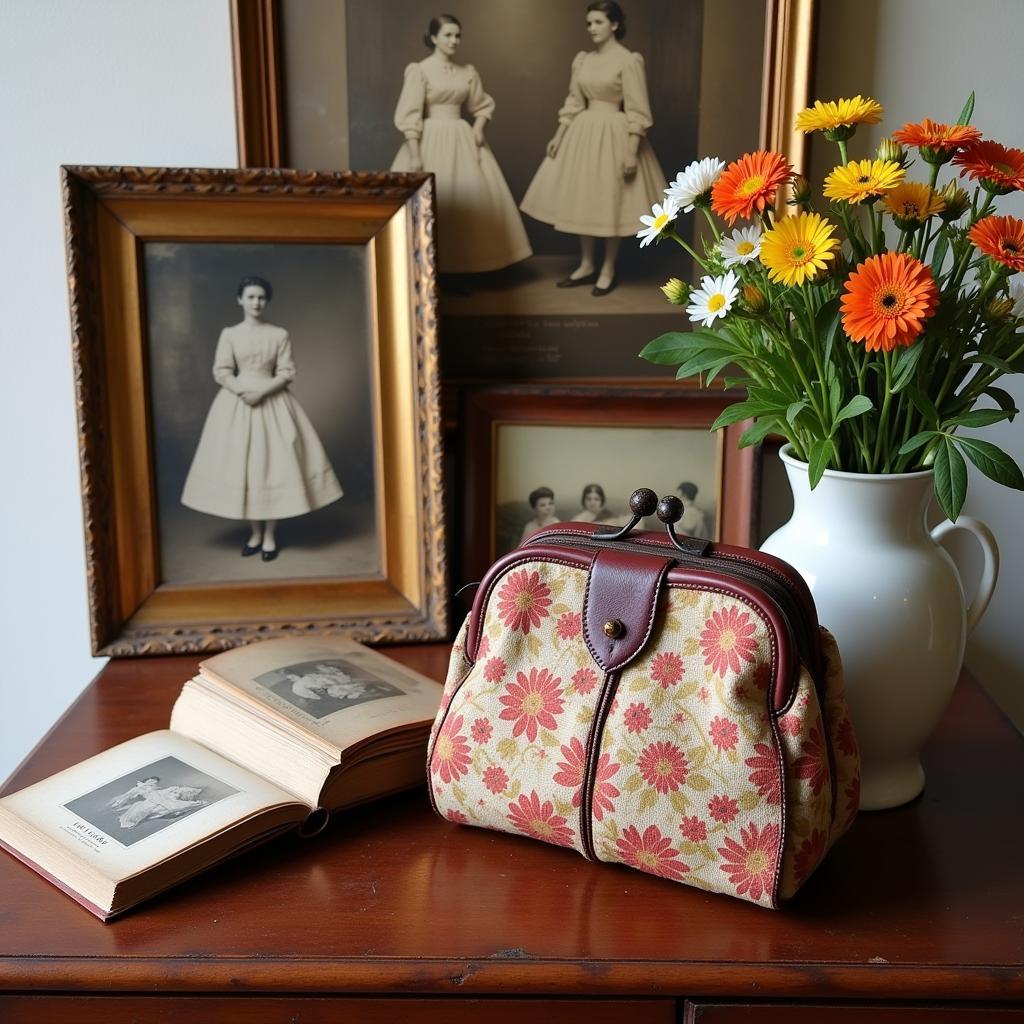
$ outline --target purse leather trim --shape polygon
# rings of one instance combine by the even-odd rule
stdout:
[[[788,707],[795,694],[799,673],[799,660],[794,657],[796,646],[791,626],[775,604],[759,590],[731,577],[726,584],[713,569],[702,570],[676,566],[669,569],[663,580],[670,586],[681,586],[710,591],[738,598],[750,606],[768,623],[776,669],[774,682],[770,692],[772,713],[778,714]],[[516,549],[501,558],[492,566],[478,591],[474,602],[466,645],[467,660],[475,663],[481,637],[484,613],[495,587],[508,571],[520,563],[539,562],[557,563],[586,571],[591,569],[598,553],[591,550],[584,551],[562,545],[549,547],[535,545]]]
[[[583,636],[592,657],[604,673],[620,670],[642,651],[652,632],[659,593],[672,561],[669,557],[655,557],[630,553],[608,548],[598,552],[590,567],[583,607]],[[606,633],[605,625],[614,622],[621,628],[611,636]]]

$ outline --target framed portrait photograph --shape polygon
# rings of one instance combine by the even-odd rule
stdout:
[[[707,155],[732,160],[761,146],[781,148],[798,169],[805,163],[806,142],[790,131],[794,112],[806,104],[810,81],[815,0],[624,0],[589,4],[586,0],[478,0],[440,15],[430,0],[234,0],[235,48],[240,158],[243,163],[358,169],[426,170],[437,179],[442,364],[447,380],[607,379],[655,377],[658,369],[636,358],[638,342],[680,327],[680,312],[667,304],[658,286],[671,276],[688,279],[694,270],[684,249],[670,243],[641,249],[635,235],[670,180],[691,161]],[[699,239],[703,219],[696,216],[680,222]]]
[[[560,388],[549,385],[467,388],[464,397],[463,499],[459,535],[463,538],[460,583],[480,579],[493,560],[522,543],[536,530],[564,521],[584,521],[623,527],[631,518],[627,500],[635,489],[648,486],[659,495],[677,495],[685,510],[676,530],[701,539],[749,545],[756,529],[754,449],[735,448],[743,423],[714,432],[708,429],[720,412],[737,397],[734,393],[685,387],[669,390],[617,387]],[[664,526],[654,517],[641,523],[641,529],[664,530]]]
[[[93,652],[112,655],[221,650],[253,639],[299,632],[345,632],[360,640],[441,639],[447,628],[435,279],[430,241],[433,227],[432,186],[428,176],[68,167],[63,170]]]

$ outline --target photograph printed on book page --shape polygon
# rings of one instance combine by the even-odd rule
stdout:
[[[204,747],[167,730],[136,737],[1,800],[0,807],[22,819],[47,838],[114,881],[127,878],[267,808],[296,802],[294,796]]]
[[[439,684],[358,643],[341,638],[324,638],[274,640],[239,648],[202,662],[199,674],[225,682],[278,711],[292,721],[338,745],[342,749],[367,738],[412,723],[433,720],[443,691]]]

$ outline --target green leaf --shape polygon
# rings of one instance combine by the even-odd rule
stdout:
[[[676,372],[676,379],[681,380],[720,365],[722,358],[721,353],[702,351],[688,357],[678,368]],[[725,361],[730,361],[732,356],[727,356]]]
[[[991,386],[984,389],[984,393],[996,401],[1000,408],[1009,413],[1009,420],[1012,422],[1015,416],[1019,411],[1016,407],[1014,398],[1006,391],[997,387]]]
[[[748,389],[748,394],[750,398],[768,408],[786,408],[792,400],[792,396],[776,389],[762,386],[757,386]]]
[[[833,420],[838,416],[840,410],[842,399],[842,387],[837,377],[831,376],[828,382],[829,412]]]
[[[845,420],[857,417],[873,409],[874,405],[867,396],[857,395],[850,400],[838,413],[835,417],[832,430],[829,436],[833,436],[840,423]]]
[[[709,367],[707,375],[703,383],[705,387],[708,387],[722,370],[733,363],[733,356],[726,356],[717,363]]]
[[[929,397],[915,385],[910,385],[906,390],[909,397],[928,425],[934,429],[939,427],[939,416],[936,408]]]
[[[949,240],[945,230],[941,230],[935,244],[931,264],[933,276],[937,281],[942,271],[942,267],[949,247]]]
[[[809,475],[810,489],[814,489],[820,481],[834,450],[834,443],[831,438],[821,438],[812,443],[809,454]]]
[[[782,301],[784,306],[793,316],[800,330],[800,337],[808,345],[813,337],[813,327],[800,288],[791,288],[782,293]]]
[[[901,349],[900,353],[896,360],[892,378],[891,393],[895,394],[900,392],[908,385],[914,374],[924,349],[924,342],[919,342],[909,347]]]
[[[1011,418],[1013,414],[1005,409],[975,409],[961,414],[946,421],[944,426],[982,427]]]
[[[934,464],[936,496],[943,511],[950,520],[955,522],[959,515],[965,499],[967,487],[967,470],[965,460],[954,444],[950,436],[943,436],[936,452]]]
[[[761,442],[767,434],[771,432],[775,429],[776,423],[774,418],[769,417],[760,420],[742,434],[737,443],[738,448],[744,448]]]
[[[830,362],[832,349],[836,338],[841,320],[839,310],[839,297],[836,296],[821,306],[815,317],[815,331],[818,338],[823,344],[823,363],[827,364]]]
[[[809,402],[806,398],[789,405],[786,411],[786,420],[793,427],[797,417],[804,408],[808,407]]]
[[[745,401],[728,406],[716,419],[709,430],[714,431],[723,427],[729,426],[746,419],[757,417],[767,411],[762,404],[750,401]]]
[[[705,348],[716,347],[725,350],[734,350],[738,344],[736,337],[729,329],[722,327],[714,331],[703,328],[695,328],[688,333],[692,337],[703,341]]]
[[[960,448],[983,474],[996,482],[1018,490],[1024,490],[1024,476],[1014,460],[1009,455],[992,443],[975,438],[962,437],[958,435],[955,439]]]
[[[682,362],[697,351],[701,351],[706,347],[700,339],[694,337],[692,333],[674,332],[669,332],[658,337],[647,343],[639,353],[640,357],[650,362],[662,365],[674,365]]]
[[[958,125],[965,125],[969,124],[974,111],[975,101],[975,92],[972,90],[962,110],[959,118],[957,122]]]
[[[925,445],[933,438],[938,435],[936,431],[928,430],[914,435],[904,443],[899,449],[898,454],[905,455],[917,450]]]
[[[1017,372],[1011,364],[1001,358],[988,354],[979,354],[963,360],[968,363],[981,363],[1000,370],[1004,373],[1012,374]]]

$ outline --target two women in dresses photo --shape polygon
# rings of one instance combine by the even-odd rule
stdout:
[[[646,136],[653,123],[643,57],[621,44],[626,32],[626,16],[617,1],[601,0],[586,6],[586,27],[593,49],[580,51],[572,61],[568,94],[558,113],[558,125],[518,209],[506,181],[484,137],[484,128],[495,113],[495,102],[485,93],[478,70],[454,61],[461,40],[461,24],[456,16],[444,13],[430,20],[424,41],[431,52],[427,58],[408,65],[393,121],[405,140],[391,167],[397,171],[432,171],[436,178],[439,231],[439,267],[443,274],[479,273],[501,269],[528,258],[532,251],[518,210],[560,232],[578,236],[579,261],[572,273],[556,282],[561,289],[592,285],[591,294],[600,298],[614,289],[616,260],[622,237],[634,236],[639,218],[663,192],[667,182]]]
[[[208,412],[181,496],[181,504],[198,511],[227,519],[249,522],[249,535],[240,548],[243,558],[259,554],[264,562],[273,561],[278,556],[277,521],[303,515],[340,499],[342,488],[317,433],[304,410],[289,389],[297,374],[288,330],[265,321],[264,312],[274,293],[271,284],[259,276],[246,276],[238,283],[236,301],[242,312],[242,321],[222,329],[214,354],[213,376],[219,388]]]

